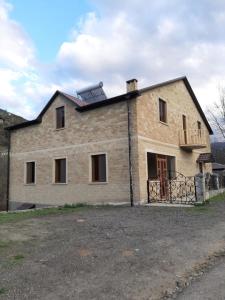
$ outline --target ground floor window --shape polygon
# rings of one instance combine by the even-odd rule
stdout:
[[[106,154],[94,154],[96,155],[91,155],[91,181],[94,182],[106,182],[107,180],[106,160]]]
[[[62,159],[55,159],[55,164],[54,168],[55,170],[54,174],[55,178],[55,183],[66,183],[66,159],[64,158],[60,158]]]
[[[35,184],[35,162],[33,161],[29,162],[26,162],[26,178],[25,183],[28,184]]]

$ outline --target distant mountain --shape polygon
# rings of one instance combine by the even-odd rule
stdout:
[[[215,160],[216,162],[221,164],[225,164],[225,142],[213,142],[212,144],[211,142],[211,147],[212,153],[215,158]]]
[[[8,132],[5,130],[4,129],[5,127],[13,125],[24,122],[27,120],[21,117],[1,109],[0,110],[0,151],[1,149],[1,148],[8,147]]]

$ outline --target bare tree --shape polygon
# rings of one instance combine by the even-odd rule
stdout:
[[[212,125],[212,126],[219,136],[223,138],[225,141],[225,88],[221,88],[220,86],[219,90],[219,94],[220,96],[218,101],[213,104],[212,108],[208,109],[208,113],[210,121],[210,122]]]

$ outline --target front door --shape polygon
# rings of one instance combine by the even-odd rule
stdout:
[[[161,155],[157,155],[157,174],[160,181],[160,195],[161,199],[165,199],[167,195],[167,158],[165,156]]]

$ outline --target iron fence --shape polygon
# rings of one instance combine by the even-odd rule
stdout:
[[[194,176],[184,176],[183,174],[176,172],[172,173],[174,174],[170,174],[170,177],[160,175],[156,178],[151,178],[147,180],[148,203],[161,202],[165,203],[180,204],[194,204],[197,200],[196,191],[196,187],[197,183]]]

